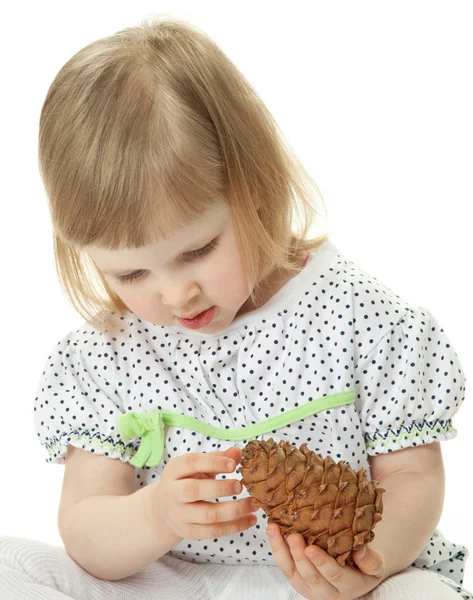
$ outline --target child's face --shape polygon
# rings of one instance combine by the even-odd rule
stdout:
[[[141,318],[157,325],[184,327],[176,317],[187,317],[216,306],[216,310],[212,322],[198,330],[207,333],[213,333],[229,326],[242,309],[250,294],[236,242],[229,205],[220,201],[201,217],[168,239],[137,249],[124,248],[113,251],[90,245],[86,249],[112,288],[132,312]],[[136,279],[119,282],[115,275],[125,275],[136,272]],[[190,253],[210,245],[209,252],[193,258]],[[111,269],[113,274],[103,272]]]

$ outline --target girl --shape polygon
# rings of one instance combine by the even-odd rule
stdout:
[[[319,216],[311,197],[315,184],[283,142],[267,109],[238,70],[206,35],[188,23],[159,18],[87,45],[63,66],[50,87],[41,113],[39,143],[40,169],[50,203],[57,269],[65,292],[86,322],[59,341],[46,361],[35,403],[35,426],[50,463],[66,464],[58,521],[65,549],[10,537],[0,539],[0,586],[7,599],[146,599],[281,598],[338,599],[470,599],[462,584],[467,549],[444,538],[436,528],[442,508],[445,481],[439,442],[456,436],[452,421],[465,397],[465,378],[457,355],[436,319],[425,308],[413,307],[338,251],[327,234],[310,240],[307,233]],[[315,451],[364,469],[384,487],[384,513],[365,555],[355,553],[356,567],[342,567],[322,548],[306,545],[298,533],[283,539],[277,526],[265,527],[266,514],[256,512],[234,473],[247,441],[272,437],[298,446],[304,442]],[[298,217],[300,232],[293,232],[294,217]]]

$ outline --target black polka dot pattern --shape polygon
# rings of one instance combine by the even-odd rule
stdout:
[[[305,441],[312,450],[369,471],[368,456],[452,438],[457,434],[451,422],[464,399],[465,378],[457,355],[436,319],[425,308],[414,308],[344,256],[329,240],[311,258],[304,269],[258,310],[240,316],[226,330],[211,335],[178,327],[159,327],[130,313],[121,317],[121,327],[103,333],[86,324],[67,335],[55,346],[45,365],[35,401],[35,424],[39,442],[46,448],[48,462],[62,464],[68,444],[127,462],[139,448],[139,437],[123,443],[115,422],[123,412],[164,411],[188,415],[223,429],[244,428],[297,407],[313,399],[355,389],[356,403],[326,410],[259,437],[299,445]],[[276,565],[265,531],[266,515],[259,510],[257,524],[247,531],[217,539],[183,540],[170,553],[187,561],[207,563]],[[170,459],[186,453],[223,450],[235,444],[242,449],[248,440],[233,442],[216,439],[182,427],[167,427],[163,458],[160,465],[135,469],[138,487],[157,481]],[[450,543],[437,532],[430,545],[419,557],[414,566],[433,569],[461,586],[463,563],[468,551],[462,546]],[[441,556],[439,544],[447,548]]]
[[[356,370],[357,374],[356,383],[359,412],[361,416],[368,454],[374,455],[424,443],[450,439],[457,436],[450,419],[458,410],[465,397],[465,378],[457,356],[445,334],[434,317],[423,308],[408,308],[398,323],[387,331],[368,354],[360,357]]]

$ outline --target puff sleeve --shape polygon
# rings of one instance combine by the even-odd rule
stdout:
[[[390,328],[366,355],[359,358],[355,368],[357,398],[356,402],[362,425],[367,455],[376,455],[414,446],[452,439],[458,434],[453,426],[452,419],[459,409],[465,397],[465,378],[458,356],[437,320],[423,307],[414,308],[409,307],[397,324]]]
[[[136,450],[133,443],[124,444],[116,427],[116,420],[124,411],[121,401],[111,381],[113,377],[113,354],[103,340],[86,339],[87,330],[69,333],[55,346],[47,360],[37,388],[37,393],[34,403],[34,425],[40,444],[45,447],[47,463],[64,464],[68,444],[84,450],[129,462]]]

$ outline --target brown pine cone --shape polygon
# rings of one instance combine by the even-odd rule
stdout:
[[[316,544],[336,559],[340,565],[353,565],[352,552],[360,549],[374,539],[373,527],[382,519],[382,494],[385,490],[377,487],[378,481],[368,481],[364,467],[357,472],[345,461],[336,462],[329,456],[325,457],[308,449],[306,442],[298,448],[286,441],[277,443],[271,438],[267,440],[252,440],[243,448],[241,467],[236,471],[242,475],[241,482],[258,502],[268,517],[268,523],[276,523],[280,526],[282,535],[286,538],[291,533],[297,532],[303,535],[307,545]]]

